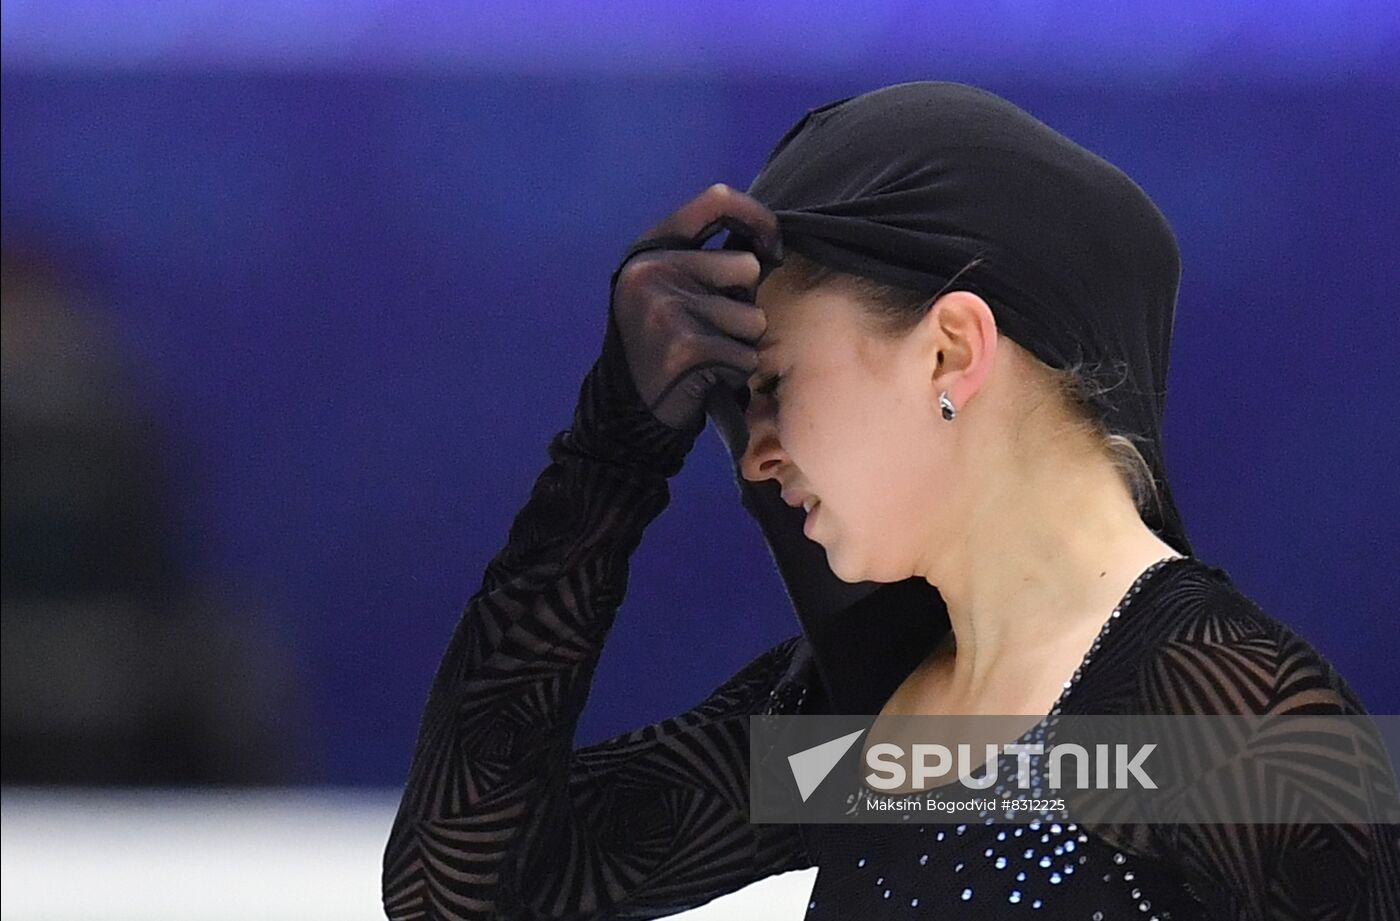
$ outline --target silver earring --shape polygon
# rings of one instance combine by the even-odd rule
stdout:
[[[943,391],[940,395],[939,402],[943,417],[946,421],[953,422],[957,411],[948,395],[948,391]]]

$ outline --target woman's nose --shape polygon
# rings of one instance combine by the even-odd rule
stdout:
[[[762,407],[766,401],[761,398],[753,399],[745,413],[748,439],[739,464],[741,474],[748,480],[755,482],[774,477],[777,469],[781,467],[783,455],[773,420],[773,414]]]

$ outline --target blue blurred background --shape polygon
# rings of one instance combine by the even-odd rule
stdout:
[[[8,784],[301,784],[392,788],[404,782],[429,682],[457,619],[540,471],[601,342],[608,277],[629,242],[713,181],[746,187],[779,135],[809,107],[889,83],[929,78],[971,82],[1004,96],[1126,170],[1161,206],[1180,237],[1184,266],[1167,400],[1166,447],[1172,483],[1200,558],[1223,567],[1264,609],[1317,644],[1376,713],[1400,713],[1394,606],[1400,585],[1397,293],[1400,281],[1400,22],[1394,3],[866,3],[814,9],[803,3],[453,5],[433,2],[11,3],[3,5],[4,455],[4,781]],[[575,741],[584,745],[690,707],[746,661],[798,628],[757,528],[741,508],[721,441],[705,433],[632,563],[630,586]]]

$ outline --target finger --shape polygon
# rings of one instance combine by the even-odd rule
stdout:
[[[740,371],[726,367],[717,367],[710,370],[719,381],[715,386],[715,392],[727,396],[729,402],[733,404],[741,415],[746,410],[751,398],[748,382],[751,375],[747,375]]]
[[[664,422],[679,427],[678,419],[688,418],[692,407],[700,410],[715,388],[738,378],[750,376],[757,362],[756,352],[730,337],[701,334],[691,338],[684,354],[671,357],[681,367],[672,373],[670,381],[648,405],[648,409]]]
[[[711,375],[724,381],[745,380],[752,376],[758,365],[757,351],[753,347],[725,334],[703,332],[696,339],[685,374],[694,374],[701,371],[710,371]]]
[[[728,229],[733,233],[745,234],[755,240],[769,259],[781,260],[781,239],[776,215],[756,199],[746,193],[722,183],[716,183],[682,206],[650,230],[646,236],[680,235],[689,238],[698,247],[721,229]]]
[[[726,238],[719,248],[725,251],[746,251],[754,253],[762,265],[760,283],[771,272],[782,265],[785,260],[780,232],[776,246],[771,246],[763,241],[754,239],[747,229],[742,227],[730,227]]]
[[[704,325],[707,334],[728,336],[753,345],[765,334],[768,324],[766,315],[762,309],[742,301],[718,295],[691,298],[687,303],[688,310]]]
[[[704,403],[704,411],[713,421],[733,460],[737,461],[747,448],[748,436],[745,408],[735,398],[740,391],[726,385],[722,382],[708,390]]]
[[[706,287],[717,292],[742,291],[744,295],[741,299],[751,302],[761,274],[761,266],[755,254],[743,251],[703,250],[669,250],[651,257],[668,260],[670,264]]]

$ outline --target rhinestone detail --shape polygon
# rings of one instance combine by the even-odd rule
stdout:
[[[1158,560],[1146,568],[1136,579],[1102,625],[1089,649],[1069,679],[1063,685],[1063,689],[1048,715],[1053,722],[1061,713],[1064,703],[1077,685],[1084,671],[1100,648],[1111,628],[1141,589],[1144,583],[1158,570],[1169,562],[1184,558],[1181,554],[1176,554]]]

